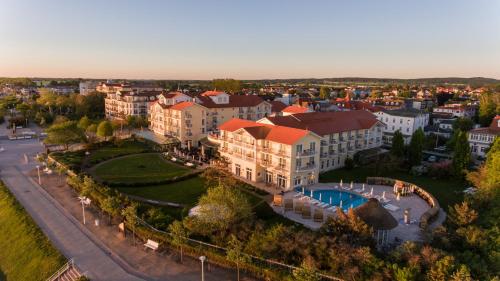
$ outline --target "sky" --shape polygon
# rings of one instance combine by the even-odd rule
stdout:
[[[204,79],[225,78],[248,79],[355,77],[404,78],[445,77],[483,77],[500,78],[500,0],[347,0],[343,1],[247,0],[181,0],[177,1],[129,0],[0,0],[0,76],[19,77],[125,78],[136,79]]]

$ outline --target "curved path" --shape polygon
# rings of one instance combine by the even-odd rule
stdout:
[[[33,162],[26,164],[22,158],[23,152],[31,157],[43,149],[38,141],[28,140],[20,140],[18,141],[0,141],[0,143],[5,149],[0,155],[0,164],[1,178],[17,199],[56,247],[66,258],[74,258],[76,265],[93,280],[118,281],[129,281],[147,280],[141,274],[128,267],[122,260],[103,244],[91,233],[81,226],[77,220],[66,212],[63,207],[27,176],[27,173],[36,166]]]

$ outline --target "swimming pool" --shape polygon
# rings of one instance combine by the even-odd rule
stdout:
[[[331,204],[329,205],[340,207],[341,204],[343,210],[346,211],[351,207],[355,208],[363,204],[369,200],[359,195],[352,193],[334,189],[317,189],[312,192],[312,197],[324,203]],[[304,195],[311,197],[311,190],[304,189]],[[299,188],[295,190],[301,193],[303,188]]]

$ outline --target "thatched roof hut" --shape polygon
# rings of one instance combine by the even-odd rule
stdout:
[[[390,230],[398,226],[398,222],[396,220],[380,203],[377,199],[371,198],[364,204],[360,206],[354,210],[355,214],[361,218],[365,223],[374,228],[374,230]]]

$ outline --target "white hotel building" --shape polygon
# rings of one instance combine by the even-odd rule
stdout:
[[[256,122],[238,119],[231,120],[219,126],[220,134],[211,138],[220,144],[219,149],[220,155],[228,160],[231,172],[250,181],[277,187],[284,190],[288,190],[301,186],[317,183],[320,172],[343,167],[347,157],[353,157],[356,152],[381,147],[383,123],[379,122],[374,115],[366,111],[348,111],[344,112],[323,112],[305,113],[283,116],[267,117]]]
[[[420,128],[423,130],[425,126],[429,125],[429,113],[423,111],[412,109],[398,109],[396,110],[388,110],[380,111],[375,113],[379,121],[383,122],[386,125],[383,132],[383,145],[391,145],[393,136],[395,132],[399,130],[403,135],[405,143],[407,146],[410,142],[412,134]]]

